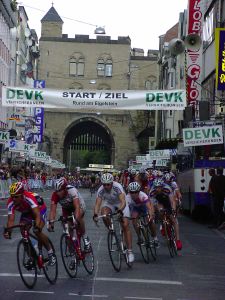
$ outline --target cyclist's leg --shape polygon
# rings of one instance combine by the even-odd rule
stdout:
[[[176,240],[180,240],[179,228],[179,224],[177,218],[173,216],[173,215],[171,212],[170,219],[172,224],[173,224],[175,232]]]
[[[127,204],[123,211],[123,220],[121,224],[123,229],[124,235],[124,237],[126,244],[128,250],[132,250],[132,236],[129,224],[130,212],[129,207]]]
[[[114,210],[112,205],[105,203],[103,207],[102,205],[101,212],[102,215],[106,215],[112,213],[113,213]],[[102,219],[104,220],[103,221],[106,227],[109,229],[110,223],[110,218],[106,217]]]

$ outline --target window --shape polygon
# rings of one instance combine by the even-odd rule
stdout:
[[[170,88],[174,88],[175,86],[175,77],[174,74],[175,76],[174,72],[170,72]]]
[[[111,60],[107,60],[105,66],[105,77],[112,77],[112,61]]]
[[[69,64],[69,75],[72,76],[84,76],[84,66],[85,68],[84,58],[74,59],[76,58],[71,58]]]
[[[77,76],[84,76],[84,59],[82,58],[80,58],[77,65]]]
[[[77,72],[76,64],[76,60],[75,59],[71,59],[69,65],[69,75],[72,76],[76,76]]]
[[[105,64],[103,59],[99,59],[98,61],[97,68],[97,75],[100,76],[104,76],[105,72]]]
[[[214,37],[214,29],[216,28],[217,24],[218,17],[219,11],[219,1],[216,1],[214,6],[209,10],[205,17],[204,23],[203,26],[203,47],[205,48],[213,41]]]
[[[97,75],[101,77],[112,77],[112,71],[113,67],[112,64],[112,60],[110,59],[105,60],[103,59],[99,59],[97,65]]]

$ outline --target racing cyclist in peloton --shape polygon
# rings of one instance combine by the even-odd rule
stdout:
[[[96,223],[98,220],[98,215],[101,209],[101,214],[103,215],[117,212],[122,218],[121,226],[123,227],[124,236],[127,248],[128,254],[128,260],[131,264],[134,260],[134,256],[132,250],[132,237],[131,232],[129,226],[129,222],[128,218],[130,217],[130,213],[129,208],[126,202],[125,197],[126,196],[122,186],[117,182],[113,181],[113,177],[111,173],[107,173],[102,175],[101,179],[102,185],[99,189],[97,193],[96,204],[95,202],[93,219]],[[109,227],[109,221],[107,217],[103,219],[104,223],[107,228]]]
[[[139,183],[137,182],[133,182],[129,184],[128,189],[128,195],[126,196],[126,200],[129,206],[130,210],[130,212],[133,224],[135,230],[139,237],[139,230],[137,226],[137,218],[140,216],[147,216],[151,233],[152,236],[155,244],[155,247],[158,248],[159,246],[159,242],[157,236],[156,226],[154,222],[154,207],[150,201],[148,195],[141,191],[141,187]],[[142,242],[143,241],[138,241],[138,244]]]
[[[68,185],[67,181],[63,176],[57,180],[55,186],[55,190],[52,195],[51,199],[51,203],[49,216],[49,220],[48,231],[54,231],[54,223],[56,216],[57,204],[59,203],[62,208],[62,215],[66,218],[70,216],[74,215],[77,227],[84,239],[84,243],[86,251],[89,251],[90,243],[89,239],[85,233],[85,224],[84,220],[85,208],[86,208],[85,203],[82,197],[75,187]],[[72,225],[72,221],[68,223]]]
[[[152,203],[160,213],[160,209],[166,209],[170,215],[170,219],[172,223],[174,226],[176,238],[176,242],[177,250],[181,250],[182,248],[182,243],[179,236],[179,226],[177,218],[175,217],[173,213],[176,209],[176,202],[172,189],[167,185],[166,185],[162,179],[156,179],[152,188],[150,192],[150,199]]]
[[[39,195],[35,193],[29,192],[25,190],[22,182],[16,182],[11,185],[9,189],[10,197],[7,202],[8,212],[8,216],[7,227],[4,232],[4,236],[7,240],[11,238],[11,229],[6,229],[14,225],[15,217],[15,212],[17,211],[21,212],[20,220],[19,224],[25,224],[31,227],[33,226],[33,231],[37,238],[38,242],[46,248],[48,252],[49,261],[49,265],[54,265],[56,262],[56,258],[52,248],[49,242],[48,238],[42,231],[46,221],[46,216],[47,208],[43,200]],[[26,266],[32,265],[34,261],[28,261]]]

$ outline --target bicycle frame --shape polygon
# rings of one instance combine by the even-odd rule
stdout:
[[[71,217],[63,218],[59,219],[62,223],[64,233],[66,233],[68,239],[70,240],[74,247],[75,251],[77,255],[77,259],[80,260],[84,260],[85,256],[81,249],[81,234],[77,228],[78,227],[74,226],[75,222],[75,217],[73,216],[69,216]],[[69,220],[72,220],[73,227],[71,229],[67,221]],[[76,234],[76,237],[73,235]]]
[[[32,226],[31,225],[23,224],[17,224],[19,225],[15,225],[8,228],[6,229],[11,229],[20,228],[21,233],[23,242],[26,244],[29,244],[31,248],[31,253],[29,253],[29,256],[32,257],[37,260],[37,264],[39,269],[43,269],[44,265],[44,263],[42,257],[42,250],[40,245],[40,241],[38,239],[38,250],[39,248],[38,254],[37,254],[31,241],[30,236],[36,239],[29,231]]]

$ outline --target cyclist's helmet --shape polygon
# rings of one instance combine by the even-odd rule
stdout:
[[[101,180],[102,184],[108,184],[113,183],[113,175],[109,173],[106,173],[102,175]]]
[[[154,185],[154,187],[161,187],[165,184],[164,183],[162,179],[155,179],[153,183]]]
[[[10,186],[9,191],[10,195],[13,196],[18,195],[22,195],[24,191],[23,183],[21,182],[17,182],[15,183],[14,183]]]
[[[146,172],[145,168],[141,167],[139,171],[140,174],[145,174]]]
[[[65,179],[67,178],[62,177],[60,178],[56,181],[55,188],[56,191],[60,191],[64,189],[66,189],[66,188],[68,184],[67,180]]]
[[[153,170],[152,172],[152,176],[155,178],[157,178],[158,174],[158,171],[157,170]]]
[[[137,182],[131,182],[128,186],[128,191],[131,192],[139,192],[141,188],[140,184]]]
[[[171,181],[171,174],[169,173],[165,173],[163,177],[163,179],[167,182]]]
[[[131,169],[130,171],[131,175],[136,175],[136,169]]]

